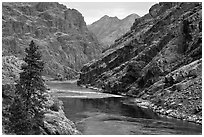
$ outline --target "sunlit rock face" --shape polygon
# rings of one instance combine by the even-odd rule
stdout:
[[[2,4],[2,51],[3,56],[8,56],[13,55],[21,59],[24,55],[24,50],[29,44],[32,39],[39,46],[42,53],[42,57],[46,64],[44,74],[54,77],[60,77],[69,79],[75,77],[77,73],[81,68],[83,64],[89,61],[98,57],[101,51],[97,40],[93,34],[88,31],[86,24],[83,17],[81,13],[74,9],[68,9],[63,5],[56,3],[50,2],[52,3],[34,3],[14,2],[10,3],[4,2]]]
[[[140,18],[136,19],[134,23],[128,32],[118,39],[111,46],[109,50],[105,52],[101,58],[84,66],[81,71],[80,79],[77,84],[89,84],[101,88],[106,92],[127,94],[149,100],[154,103],[167,109],[173,109],[180,112],[201,117],[202,111],[201,107],[202,93],[202,76],[201,72],[202,56],[202,4],[194,2],[192,3],[171,3],[159,3],[151,7],[148,14]]]
[[[123,19],[119,19],[116,17],[110,17],[106,15],[101,18],[97,21],[93,23],[90,25],[88,25],[88,29],[95,34],[102,45],[103,46],[103,50],[107,50],[111,44],[113,44],[115,40],[122,36],[124,34],[129,31],[129,29],[132,25],[137,17],[138,18],[140,17],[136,14],[131,14],[129,15]]]

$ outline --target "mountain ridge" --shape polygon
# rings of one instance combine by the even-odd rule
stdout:
[[[118,38],[124,34],[129,30],[133,23],[135,19],[139,17],[137,14],[133,13],[134,14],[131,14],[122,19],[118,19],[118,17],[110,17],[107,15],[105,15],[98,20],[93,23],[90,25],[88,25],[88,29],[96,35],[98,39],[103,45],[103,49],[104,49],[108,48],[112,43],[113,45],[114,40]]]

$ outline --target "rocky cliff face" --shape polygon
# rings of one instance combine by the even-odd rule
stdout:
[[[85,23],[82,15],[77,10],[73,9],[68,9],[63,5],[56,3],[25,3],[21,2],[9,3],[4,2],[2,5],[2,52],[3,56],[8,56],[13,55],[21,59],[24,55],[24,50],[29,44],[32,39],[40,48],[43,55],[43,59],[46,63],[45,71],[44,75],[49,75],[53,77],[72,78],[77,75],[77,71],[81,68],[83,64],[95,58],[97,58],[100,53],[100,47],[97,40],[93,34],[89,32]]]
[[[106,15],[102,17],[102,18],[95,22],[90,25],[88,25],[88,29],[96,35],[98,39],[103,45],[103,49],[105,49],[109,47],[110,45],[114,43],[114,39],[115,40],[127,32],[134,22],[136,18],[138,18],[140,17],[136,14],[132,14],[122,19],[121,20],[116,17],[110,17]]]
[[[163,110],[168,110],[168,115],[194,122],[201,123],[202,115],[202,76],[202,29],[202,3],[160,3],[151,7],[148,14],[140,18],[136,19],[129,32],[128,32],[118,39],[114,43],[109,50],[104,53],[102,58],[94,62],[87,64],[82,68],[80,78],[77,84],[82,84],[91,85],[103,89],[103,91],[118,94],[125,94],[141,98],[150,101],[154,104],[156,104],[157,111]]]

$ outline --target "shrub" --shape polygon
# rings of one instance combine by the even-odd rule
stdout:
[[[59,111],[61,108],[62,110],[62,101],[61,101],[56,98],[52,101],[54,102],[50,108],[50,110],[58,112],[56,111]]]

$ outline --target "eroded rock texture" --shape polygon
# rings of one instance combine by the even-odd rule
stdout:
[[[89,32],[85,23],[82,15],[77,10],[73,9],[68,9],[63,5],[56,3],[36,3],[14,2],[11,3],[3,2],[2,5],[2,55],[7,56],[13,55],[21,59],[24,55],[24,50],[29,44],[32,39],[40,48],[43,55],[43,59],[46,63],[45,70],[44,74],[47,75],[58,78],[65,78],[69,79],[74,77],[77,75],[77,71],[79,71],[84,63],[86,63],[94,58],[97,58],[100,53],[100,48],[97,40],[93,34]]]
[[[155,5],[150,8],[149,13],[142,17],[135,20],[135,21],[129,32],[125,34],[120,38],[116,40],[109,50],[104,53],[102,58],[94,62],[87,64],[82,68],[80,78],[77,84],[89,84],[103,89],[104,92],[107,92],[119,94],[125,94],[149,100],[157,105],[167,109],[173,109],[189,115],[195,115],[201,118],[202,112],[202,94],[202,70],[202,12],[202,4],[194,2],[188,3],[171,3],[160,3]]]

